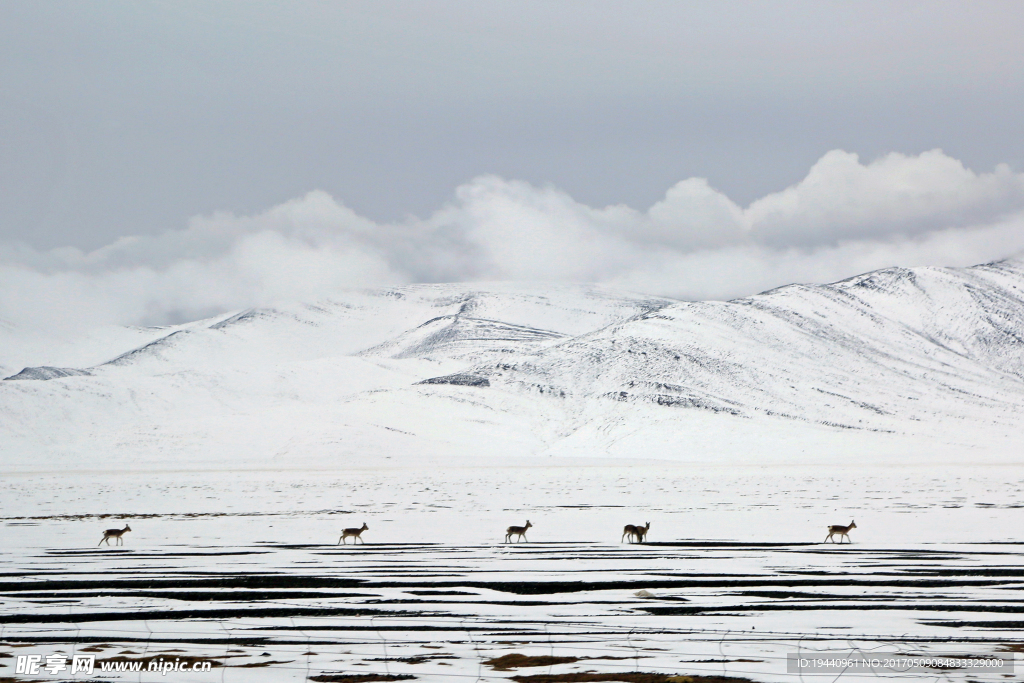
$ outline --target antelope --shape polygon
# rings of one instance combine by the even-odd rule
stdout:
[[[637,537],[637,542],[642,543],[650,527],[650,523],[648,521],[645,526],[626,525],[620,542],[628,536],[631,538],[630,542],[633,543],[633,537]]]
[[[124,529],[109,529],[103,532],[103,537],[98,545],[102,545],[105,540],[109,547],[109,540],[112,536],[117,539],[119,545],[123,545],[123,534],[131,531],[130,527],[127,523]]]
[[[361,538],[361,533],[369,528],[364,521],[364,523],[361,528],[344,528],[338,544],[341,544],[347,537],[352,536],[357,540],[365,544],[365,543]],[[347,542],[345,542],[346,546]]]
[[[857,528],[855,522],[851,521],[850,525],[846,526],[838,525],[832,525],[828,527],[829,533],[824,542],[826,542],[836,534],[840,534],[840,545],[842,542],[842,538],[846,537],[847,541],[851,542],[848,534],[850,530]],[[832,543],[835,543],[834,538]]]
[[[528,519],[525,526],[511,526],[507,528],[505,539],[505,543],[511,542],[511,536],[515,535],[519,537],[519,539],[525,539],[527,530],[533,526]]]

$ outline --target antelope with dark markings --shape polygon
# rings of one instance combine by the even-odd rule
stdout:
[[[635,537],[637,543],[642,543],[648,532],[650,527],[650,522],[646,522],[646,526],[632,525],[625,525],[621,541],[629,537],[631,543],[633,543]]]
[[[519,537],[519,539],[524,539],[528,542],[525,535],[528,529],[532,527],[532,525],[528,519],[525,526],[508,526],[505,538],[505,542],[507,543],[511,542],[511,537],[514,535]]]
[[[342,544],[342,542],[349,537],[353,537],[358,541],[364,544],[366,543],[361,538],[361,533],[369,529],[365,522],[360,528],[344,528],[338,544]],[[345,543],[347,546],[347,541]]]
[[[838,525],[832,525],[828,527],[828,535],[824,542],[828,542],[831,538],[833,543],[835,543],[833,536],[839,533],[840,537],[840,545],[842,542],[842,538],[845,537],[847,541],[852,543],[848,535],[849,531],[856,528],[855,521],[851,521],[850,525],[846,526]]]
[[[118,542],[117,545],[123,545],[123,534],[131,531],[130,527],[127,523],[124,529],[109,529],[103,532],[103,537],[98,545],[104,544],[104,540],[109,547],[109,539],[112,537],[116,538]]]

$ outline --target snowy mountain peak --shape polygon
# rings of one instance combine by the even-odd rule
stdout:
[[[41,360],[11,378],[44,380],[0,384],[0,434],[27,463],[42,457],[88,461],[92,452],[158,463],[172,451],[184,457],[256,460],[305,458],[334,463],[349,459],[439,457],[443,454],[557,454],[721,460],[779,458],[829,459],[833,453],[870,453],[879,458],[1017,457],[1024,429],[1024,265],[1018,259],[968,268],[888,268],[826,285],[792,285],[731,302],[681,302],[581,286],[425,285],[345,293],[319,302],[245,311],[172,328],[107,335],[108,357],[77,367]]]

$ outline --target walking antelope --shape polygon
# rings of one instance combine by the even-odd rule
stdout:
[[[625,525],[621,541],[622,542],[628,535],[632,544],[633,540],[634,536],[637,540],[636,542],[642,543],[650,527],[650,522],[647,522],[645,526]]]
[[[838,525],[832,525],[827,528],[829,532],[824,542],[827,542],[829,539],[833,539],[833,543],[835,543],[833,537],[836,533],[840,535],[840,543],[842,543],[842,538],[846,537],[847,541],[851,543],[848,532],[856,527],[855,521],[851,521],[850,525],[846,526]]]
[[[528,540],[525,535],[528,529],[532,527],[532,525],[528,519],[525,526],[511,526],[507,528],[505,539],[505,543],[511,542],[511,536],[515,535],[519,537],[519,539],[524,539]]]
[[[361,533],[369,528],[364,521],[364,523],[361,528],[344,528],[338,544],[342,544],[344,540],[351,536],[362,543],[366,544],[361,538]],[[346,546],[347,542],[345,542]]]
[[[103,537],[98,545],[103,544],[105,540],[109,547],[109,540],[112,536],[117,539],[119,545],[123,545],[123,534],[131,531],[130,527],[127,523],[124,529],[109,529],[103,532]]]

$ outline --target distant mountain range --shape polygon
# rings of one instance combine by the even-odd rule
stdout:
[[[487,284],[426,285],[348,292],[315,303],[244,311],[174,327],[104,330],[58,348],[31,367],[13,367],[10,358],[32,355],[16,344],[17,331],[6,330],[5,380],[0,383],[0,431],[5,464],[16,469],[265,465],[339,467],[556,456],[650,458],[707,463],[1024,462],[1024,261],[1012,260],[966,268],[890,268],[826,285],[793,285],[730,302],[683,302],[583,286]]]

